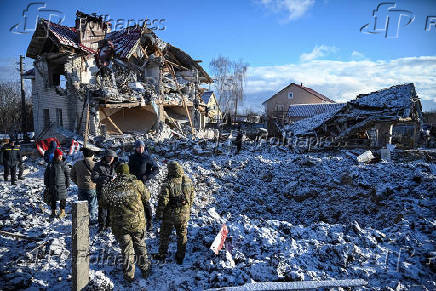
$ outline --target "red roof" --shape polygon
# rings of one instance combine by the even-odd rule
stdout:
[[[142,28],[138,26],[132,26],[118,31],[114,31],[109,33],[105,36],[106,39],[111,41],[114,45],[115,50],[115,54],[120,58],[127,58],[135,47],[139,40],[142,32]],[[47,26],[49,30],[57,40],[60,44],[82,50],[83,51],[88,54],[93,54],[98,53],[91,48],[87,47],[79,42],[79,36],[77,31],[74,27],[70,27],[61,25],[44,20],[44,22]]]
[[[51,22],[44,20],[44,22],[47,26],[49,30],[56,38],[60,44],[72,47],[78,49],[80,49],[86,53],[95,55],[96,51],[83,45],[83,44],[79,43],[79,38],[77,32],[75,28],[61,25]]]
[[[299,85],[295,83],[290,83],[290,84],[268,99],[261,104],[264,104],[288,88],[293,85],[306,91],[311,94],[328,103],[337,103],[324,95],[308,87],[305,87],[301,85]]]
[[[128,58],[141,36],[142,28],[138,26],[132,26],[121,30],[108,33],[105,38],[110,41],[114,44],[115,54],[120,58]]]
[[[330,99],[324,95],[318,92],[311,88],[302,86],[302,85],[295,84],[295,86],[299,87],[314,95],[318,97],[324,101],[331,103],[335,103],[336,102]]]

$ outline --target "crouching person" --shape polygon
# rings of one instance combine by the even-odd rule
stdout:
[[[169,238],[173,228],[175,228],[177,237],[177,251],[175,256],[177,264],[182,264],[185,256],[187,240],[187,225],[190,217],[190,213],[194,197],[194,193],[191,179],[186,175],[184,173],[182,166],[176,162],[170,162],[168,165],[168,174],[167,179],[161,188],[158,203],[158,208],[156,214],[158,219],[162,219],[160,231],[160,240],[159,253],[156,258],[160,260],[165,260],[168,250],[169,242]]]
[[[147,254],[145,239],[145,231],[146,223],[144,207],[148,202],[150,198],[150,193],[141,181],[137,180],[135,176],[129,174],[129,168],[127,164],[119,164],[116,169],[117,177],[102,188],[102,202],[103,206],[109,209],[112,232],[120,246],[123,259],[123,267],[124,279],[129,282],[134,281],[135,267],[135,261],[141,271],[144,278],[148,277],[151,270],[151,264]]]
[[[66,215],[65,211],[66,203],[67,189],[70,183],[70,178],[69,169],[63,160],[63,154],[60,149],[56,149],[54,153],[54,157],[53,161],[49,163],[45,171],[44,176],[44,183],[48,190],[49,195],[50,199],[51,209],[51,218],[54,218],[56,215],[56,202],[60,200],[60,209],[59,218],[63,219]]]

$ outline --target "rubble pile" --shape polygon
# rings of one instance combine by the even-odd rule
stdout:
[[[360,145],[384,147],[392,142],[393,131],[399,126],[410,127],[412,132],[417,131],[422,123],[422,108],[420,100],[416,93],[414,84],[411,83],[394,86],[367,94],[360,94],[355,99],[348,102],[343,106],[327,112],[283,126],[281,130],[283,136],[313,136],[317,138],[324,137],[334,138],[336,140],[345,140],[351,145]],[[415,145],[415,136],[413,135],[407,140],[410,144],[409,147]]]
[[[159,187],[166,175],[166,160],[175,159],[180,161],[195,185],[196,195],[189,225],[187,254],[183,265],[174,264],[175,240],[170,244],[170,255],[165,265],[153,260],[153,274],[145,281],[137,272],[137,280],[131,285],[125,285],[120,266],[112,262],[119,253],[119,249],[110,231],[97,234],[95,227],[90,230],[91,288],[104,290],[128,288],[201,290],[215,287],[234,286],[256,281],[286,281],[348,279],[363,279],[369,283],[361,289],[380,290],[407,290],[413,288],[436,289],[434,277],[435,233],[434,211],[435,207],[436,179],[433,165],[424,158],[406,162],[361,164],[356,157],[364,151],[351,154],[346,151],[304,154],[292,154],[275,147],[259,148],[247,141],[240,154],[234,156],[222,146],[223,155],[203,156],[200,151],[213,147],[214,141],[207,141],[193,146],[189,140],[172,139],[165,141],[149,141],[147,146],[158,161],[160,171],[155,180],[148,183],[153,209],[157,206]],[[49,222],[49,209],[45,205],[40,209],[42,165],[34,163],[29,174],[30,181],[13,188],[5,183],[0,184],[1,200],[1,230],[42,238],[46,244],[35,258],[35,251],[31,252],[39,243],[0,236],[1,265],[0,280],[8,286],[70,288],[71,204],[76,198],[76,188],[72,187],[67,203],[67,220]],[[209,248],[222,224],[226,224],[229,231],[225,249],[216,256]],[[153,220],[154,231],[147,234],[147,246],[150,253],[157,253],[159,221]]]
[[[113,31],[102,17],[77,11],[76,16],[76,25],[72,27],[57,24],[44,19],[38,21],[36,30],[28,47],[26,56],[34,60],[34,70],[26,76],[32,80],[32,92],[34,108],[44,108],[48,110],[66,110],[62,115],[63,121],[49,126],[45,123],[35,122],[35,132],[43,137],[53,133],[53,127],[61,127],[74,132],[83,133],[85,128],[87,106],[89,102],[89,134],[98,135],[103,131],[120,134],[138,131],[146,132],[157,127],[160,122],[165,122],[166,116],[175,114],[190,122],[191,127],[200,128],[200,120],[205,117],[206,106],[200,97],[205,89],[200,86],[206,83],[212,83],[212,79],[200,65],[201,60],[195,60],[187,53],[162,40],[150,29],[145,26],[136,25]],[[57,101],[55,108],[52,101],[54,97]],[[42,41],[41,35],[50,36]],[[60,81],[64,76],[64,84]]]

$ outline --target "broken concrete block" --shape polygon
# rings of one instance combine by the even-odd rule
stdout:
[[[371,151],[367,151],[357,157],[357,161],[360,163],[365,163],[369,162],[375,158],[375,157]]]
[[[380,151],[382,161],[389,162],[391,162],[391,151],[388,149],[384,148],[383,147]]]

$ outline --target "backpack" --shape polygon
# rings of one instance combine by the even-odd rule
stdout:
[[[182,179],[182,183],[169,183],[169,205],[175,208],[181,207],[189,203],[188,198],[189,200],[189,194],[187,190],[189,184],[187,182],[184,175],[183,175]]]

